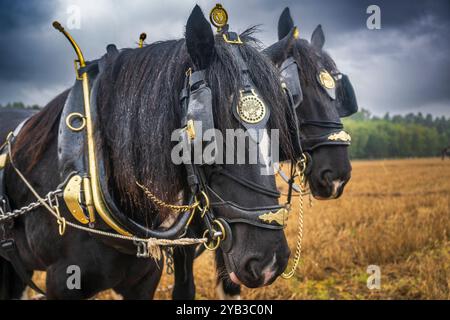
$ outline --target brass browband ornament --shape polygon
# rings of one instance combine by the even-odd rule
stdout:
[[[216,6],[210,11],[209,18],[212,25],[216,27],[218,33],[222,33],[222,36],[225,42],[229,44],[243,44],[239,36],[240,35],[235,34],[236,38],[230,38],[228,32],[226,32],[228,28],[226,28],[228,21],[228,14],[224,7],[220,4],[216,4]]]
[[[216,4],[216,5],[210,12],[209,16],[211,24],[212,24],[217,28],[217,32],[221,32],[222,28],[226,26],[228,21],[228,14],[221,4]]]
[[[332,133],[334,134],[329,135],[328,140],[333,141],[351,142],[351,135],[346,132],[342,130],[343,131],[341,131],[337,133]]]
[[[281,226],[285,226],[288,219],[289,212],[287,208],[282,208],[275,212],[270,212],[260,215],[258,218],[263,221],[270,224],[270,223],[274,222]]]

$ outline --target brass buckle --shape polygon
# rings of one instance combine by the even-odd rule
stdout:
[[[50,195],[47,198],[50,207],[55,211],[56,215],[57,222],[58,226],[59,235],[62,236],[64,235],[66,228],[66,220],[65,218],[61,216],[59,208],[59,203],[58,199],[56,195],[53,196],[53,201]]]
[[[305,154],[306,153],[302,153],[302,157],[301,159],[297,161],[296,165],[299,170],[300,168],[300,172],[299,172],[302,176],[305,172],[307,167],[307,158]]]
[[[190,120],[188,120],[186,127],[186,132],[188,136],[191,141],[195,140],[196,135],[194,122],[191,118]]]
[[[74,65],[76,77],[77,80],[82,80],[82,78],[79,73],[79,69],[81,66],[80,67],[80,63],[81,65],[80,60],[76,59],[75,61],[74,59]]]
[[[200,194],[203,197],[204,201],[205,202],[203,207],[200,205],[201,203],[200,199],[199,199],[196,195],[195,200],[199,205],[198,206],[198,208],[201,212],[201,217],[203,218],[208,210],[209,210],[210,205],[210,201],[208,196],[207,195],[204,191],[201,191]]]
[[[224,32],[223,37],[223,38],[226,43],[233,44],[243,44],[243,43],[240,38],[238,34],[237,36],[237,40],[230,40]]]
[[[212,229],[213,233],[213,237],[212,237],[211,241],[204,243],[203,244],[207,250],[211,251],[215,251],[220,245],[221,241],[225,240],[226,238],[226,234],[225,229],[221,222],[217,220],[213,220],[213,225],[215,225],[219,227],[220,231],[215,230],[214,228]],[[203,238],[207,237],[207,236],[210,230],[206,229],[203,234]]]
[[[146,243],[142,241],[134,241],[134,243],[137,247],[137,251],[136,256],[138,258],[149,258],[150,256],[150,252],[149,254],[147,243]]]

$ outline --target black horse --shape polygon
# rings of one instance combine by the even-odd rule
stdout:
[[[449,146],[445,148],[441,151],[442,160],[445,160],[445,157],[449,157],[450,159],[450,146]]]
[[[156,229],[173,218],[172,213],[151,201],[137,185],[136,180],[150,189],[161,199],[174,204],[190,192],[186,177],[186,167],[172,163],[170,151],[175,143],[170,141],[172,132],[180,126],[182,115],[178,95],[185,86],[185,74],[188,69],[203,70],[205,81],[211,89],[215,128],[221,130],[243,127],[233,114],[242,90],[242,63],[246,65],[246,72],[271,113],[265,129],[279,129],[281,154],[291,155],[290,133],[285,115],[289,107],[275,67],[252,46],[255,40],[248,31],[239,36],[244,43],[232,49],[222,36],[215,37],[200,8],[196,5],[187,22],[185,39],[155,43],[140,49],[126,49],[104,58],[97,93],[96,141],[101,155],[104,159],[108,188],[117,206],[138,224]],[[120,240],[108,240],[90,233],[70,228],[61,237],[54,218],[44,209],[40,208],[14,219],[12,228],[6,230],[7,236],[14,239],[27,271],[42,270],[47,271],[46,292],[49,299],[81,299],[88,298],[103,290],[112,288],[126,299],[145,299],[152,298],[160,278],[163,261],[139,258],[120,249],[127,246]],[[42,196],[62,182],[58,172],[58,134],[61,115],[70,96],[69,89],[54,99],[40,112],[28,120],[13,143],[12,157],[16,165]],[[227,274],[250,287],[257,287],[273,282],[285,268],[290,253],[282,228],[269,229],[245,223],[233,224],[229,226],[233,239],[229,252],[220,256],[226,263]],[[249,208],[278,206],[278,198],[274,176],[261,175],[261,164],[223,165],[223,174],[217,174],[216,165],[204,166],[208,190],[236,205]],[[19,208],[36,200],[8,162],[5,169],[6,189],[12,208]],[[25,286],[8,260],[0,258],[0,292],[3,299],[19,298]],[[77,265],[81,271],[81,288],[70,290],[66,284],[70,265]],[[204,228],[199,216],[195,215],[191,226],[196,229]],[[61,207],[61,214],[67,221],[76,222],[65,207]],[[229,213],[227,205],[218,209],[218,218]],[[112,231],[107,225],[98,219],[96,228]],[[237,63],[236,49],[243,60]]]
[[[331,133],[342,130],[340,118],[345,117],[357,112],[358,108],[353,88],[347,76],[339,72],[333,60],[323,49],[325,38],[323,31],[320,25],[314,31],[310,41],[299,39],[289,9],[287,7],[280,16],[278,24],[278,35],[279,41],[263,51],[279,69],[283,69],[286,60],[292,57],[299,70],[299,77],[302,95],[302,101],[297,101],[298,105],[295,110],[295,115],[298,120],[303,151],[307,152],[310,162],[307,172],[307,179],[312,193],[315,198],[321,200],[339,198],[342,194],[345,186],[350,178],[351,168],[346,143],[331,144],[326,140]],[[194,255],[189,248],[183,248],[181,252],[176,252],[175,261],[175,284],[173,294],[173,299],[194,299],[195,286],[192,271],[192,264]],[[220,298],[229,298],[238,297],[240,293],[240,288],[235,278],[230,280],[224,269],[224,265],[221,261],[220,253],[217,253],[218,284],[217,289]],[[319,76],[324,69],[332,76],[335,83],[335,96],[331,97],[328,89],[319,80]],[[295,156],[297,160],[301,158],[297,148]],[[289,120],[292,133],[294,122]]]

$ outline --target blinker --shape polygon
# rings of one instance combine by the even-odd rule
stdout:
[[[281,79],[285,85],[285,89],[287,92],[291,101],[292,107],[295,109],[300,105],[303,100],[303,95],[300,82],[299,71],[298,66],[293,57],[288,57],[282,64],[280,68],[281,72]]]
[[[212,132],[215,128],[214,125],[212,105],[212,94],[210,88],[206,85],[204,77],[204,71],[200,70],[192,73],[189,77],[189,84],[188,89],[189,101],[186,112],[185,124],[190,140],[190,144],[194,147],[194,151],[201,151],[203,148],[208,146],[212,150],[218,150],[215,136],[212,137],[210,141],[203,145],[204,135],[206,131]],[[194,155],[196,163],[213,163],[215,160],[215,153],[208,158],[200,152],[198,159],[195,153]]]

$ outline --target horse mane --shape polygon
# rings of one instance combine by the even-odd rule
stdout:
[[[114,197],[119,200],[120,206],[136,218],[147,221],[155,208],[136,184],[136,180],[145,185],[160,198],[168,202],[179,200],[179,192],[186,189],[185,170],[183,165],[173,165],[171,158],[171,149],[176,143],[171,141],[171,133],[181,125],[181,114],[179,95],[182,90],[186,71],[192,64],[186,48],[185,39],[152,43],[142,48],[123,50],[106,68],[100,80],[97,103],[99,112],[98,139],[105,155],[107,172]],[[286,154],[292,154],[286,115],[287,102],[279,82],[278,70],[256,48],[258,42],[252,37],[253,27],[241,34],[244,45],[240,45],[239,49],[249,68],[250,77],[266,103],[271,109],[271,115],[267,129],[279,128],[281,148]],[[238,101],[241,84],[241,73],[233,58],[230,45],[225,43],[221,36],[216,36],[214,57],[210,66],[206,71],[206,80],[212,92],[215,126],[219,130],[242,127],[234,117],[230,108],[230,103],[235,107]],[[165,211],[159,211],[160,218],[165,219]]]
[[[21,169],[26,173],[29,173],[34,168],[45,152],[52,141],[57,138],[59,122],[64,105],[70,90],[66,90],[58,95],[52,100],[39,112],[30,117],[29,119],[23,127],[14,142],[12,150],[12,155],[15,159],[16,157],[27,160],[25,161],[21,161],[21,163],[26,163],[25,167]]]

